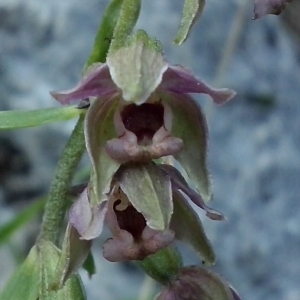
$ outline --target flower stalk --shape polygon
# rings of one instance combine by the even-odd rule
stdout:
[[[123,0],[113,0],[108,6],[105,12],[95,39],[94,45],[89,57],[84,67],[84,72],[91,65],[96,62],[105,62],[107,53],[111,43],[116,25],[119,19],[120,12],[122,7]]]
[[[114,51],[120,48],[126,44],[126,39],[130,36],[139,16],[141,5],[141,0],[123,0],[118,20],[115,27],[109,51]]]
[[[78,121],[64,150],[59,161],[46,205],[40,234],[38,238],[48,240],[55,244],[56,244],[61,230],[61,226],[65,213],[67,204],[68,192],[75,172],[79,162],[81,159],[85,149],[85,143],[83,126],[84,122],[85,114],[81,114]]]

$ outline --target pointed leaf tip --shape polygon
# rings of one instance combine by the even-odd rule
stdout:
[[[198,215],[194,210],[189,204],[183,195],[177,191],[173,192],[174,211],[171,222],[170,227],[175,233],[175,237],[182,242],[187,244],[191,246],[203,259],[204,263],[209,266],[214,264],[216,258],[211,244],[207,238],[205,233],[200,219]],[[193,230],[189,229],[193,228]]]
[[[171,107],[173,114],[173,127],[172,132],[174,136],[181,137],[184,145],[183,150],[174,156],[177,161],[179,162],[186,172],[189,178],[195,185],[197,190],[203,199],[206,201],[210,200],[212,195],[211,181],[207,165],[207,144],[208,134],[206,121],[205,117],[197,103],[188,95],[173,95],[172,97],[164,98]]]
[[[184,4],[184,8],[183,8],[181,24],[180,25],[176,36],[174,40],[174,43],[178,45],[182,44],[188,37],[192,28],[200,17],[203,11],[205,4],[205,0],[186,0]]]

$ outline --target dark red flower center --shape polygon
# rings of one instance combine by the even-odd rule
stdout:
[[[113,208],[117,218],[120,229],[126,230],[127,231],[132,234],[132,236],[136,239],[140,238],[144,229],[146,226],[146,221],[143,215],[140,213],[130,204],[124,209],[120,210],[117,208],[121,202],[121,200],[118,200],[114,202]]]
[[[126,129],[134,133],[137,137],[139,144],[148,144],[152,139],[152,138],[159,128],[164,125],[164,109],[163,105],[159,102],[155,103],[145,103],[139,106],[132,104],[125,106],[121,113],[121,117],[123,122]]]

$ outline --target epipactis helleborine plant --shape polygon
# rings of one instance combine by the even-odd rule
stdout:
[[[172,66],[164,58],[160,44],[156,40],[149,38],[145,32],[139,31],[136,35],[130,38],[125,46],[109,53],[106,64],[96,63],[89,68],[77,86],[71,90],[51,93],[62,105],[88,98],[90,103],[85,120],[85,131],[86,147],[92,163],[92,173],[88,187],[70,209],[69,222],[76,228],[82,239],[89,240],[100,235],[105,219],[114,237],[107,241],[104,247],[104,255],[109,261],[139,260],[172,243],[175,237],[189,243],[201,254],[208,263],[213,263],[214,255],[210,245],[204,234],[200,221],[183,195],[187,196],[197,205],[205,210],[208,217],[215,220],[223,220],[222,214],[207,207],[204,202],[211,198],[210,180],[206,165],[207,139],[207,129],[205,117],[196,102],[187,94],[192,93],[203,93],[209,95],[216,104],[222,104],[230,100],[235,94],[231,89],[214,89],[192,75],[190,71],[181,66]],[[195,186],[197,191],[190,188],[185,180],[173,166],[152,162],[159,158],[172,155],[183,167]],[[181,229],[194,227],[199,236],[195,237]]]

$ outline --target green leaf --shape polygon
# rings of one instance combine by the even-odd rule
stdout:
[[[197,103],[189,95],[182,95],[178,96],[174,94],[168,98],[165,94],[163,100],[168,102],[167,103],[171,106],[173,115],[173,122],[172,135],[181,138],[183,141],[184,147],[182,151],[174,156],[184,169],[204,201],[208,201],[212,198],[211,181],[207,166],[207,126],[205,117]]]
[[[67,106],[69,107],[64,107],[50,108],[38,110],[26,111],[0,111],[0,130],[4,130],[22,128],[38,126],[54,122],[65,121],[74,118],[79,115],[84,111],[79,109],[75,106]]]
[[[128,163],[121,166],[115,177],[119,183],[121,188],[128,198],[130,202],[138,212],[142,213],[146,220],[149,227],[153,229],[163,231],[168,228],[173,211],[173,207],[171,185],[171,181],[169,176],[159,168],[156,164],[151,162],[147,164],[140,164]]]
[[[201,15],[205,5],[205,0],[186,0],[184,4],[181,23],[176,36],[174,40],[174,43],[179,45],[183,43],[187,38],[192,28]]]
[[[85,129],[86,147],[92,163],[92,170],[90,182],[90,199],[92,206],[96,206],[103,201],[105,195],[109,190],[112,177],[119,167],[120,164],[110,158],[105,149],[106,143],[109,140],[116,137],[116,134],[114,126],[114,112],[119,98],[109,98],[105,97],[95,99],[91,104],[86,116]]]
[[[43,210],[46,200],[47,199],[41,199],[39,200],[34,202],[27,207],[15,216],[12,220],[5,224],[0,227],[0,246],[8,240],[11,236],[34,218]]]
[[[215,262],[215,255],[211,244],[207,238],[203,229],[201,221],[198,215],[180,192],[173,192],[174,212],[172,216],[170,227],[175,233],[175,237],[182,242],[188,244],[204,259],[203,262],[207,265],[213,265]]]
[[[36,300],[38,296],[39,269],[39,261],[38,263],[39,258],[38,251],[35,245],[31,250],[25,261],[13,274],[6,285],[3,290],[0,294],[0,300]]]

